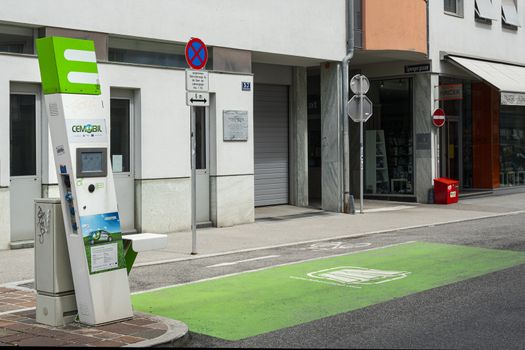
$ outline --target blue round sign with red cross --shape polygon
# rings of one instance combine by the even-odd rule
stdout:
[[[197,38],[192,38],[186,45],[185,50],[185,54],[186,60],[190,67],[193,69],[199,70],[205,67],[208,59],[208,53],[207,48],[203,41]]]

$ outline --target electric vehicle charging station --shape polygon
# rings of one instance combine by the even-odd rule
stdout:
[[[109,138],[106,117],[102,100],[94,45],[93,41],[58,37],[48,37],[37,40],[38,56],[56,168],[76,299],[80,323],[95,325],[133,317],[124,246],[121,230],[112,170],[109,160]]]

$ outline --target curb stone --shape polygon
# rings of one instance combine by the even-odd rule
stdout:
[[[122,347],[150,347],[162,345],[172,345],[176,342],[182,338],[187,336],[188,332],[188,326],[184,323],[180,321],[149,314],[135,312],[136,315],[141,316],[146,316],[150,318],[155,319],[165,324],[168,328],[166,332],[162,335],[158,337],[140,342],[127,345]]]

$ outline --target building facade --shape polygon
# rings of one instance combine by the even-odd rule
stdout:
[[[190,225],[190,118],[185,99],[185,70],[184,45],[192,37],[201,38],[209,47],[209,60],[206,68],[210,73],[210,107],[197,110],[197,169],[198,222],[220,226],[254,222],[254,206],[288,204],[307,205],[307,67],[332,65],[322,83],[331,99],[337,92],[337,62],[346,54],[346,1],[336,0],[329,6],[318,0],[266,1],[247,2],[240,0],[191,2],[162,0],[153,5],[146,1],[93,1],[88,5],[79,1],[7,1],[3,2],[0,29],[0,198],[0,249],[21,246],[34,238],[33,198],[58,196],[52,153],[42,96],[34,40],[39,37],[56,35],[94,40],[100,70],[102,94],[111,131],[111,156],[123,229],[127,232],[167,232],[188,229]],[[239,142],[227,139],[226,116],[239,112],[247,119],[246,137]],[[338,119],[335,110],[322,107],[323,118]]]
[[[522,26],[525,21],[525,2],[518,0],[480,0],[392,1],[364,0],[362,4],[361,46],[351,63],[353,69],[368,76],[371,81],[370,97],[374,103],[374,115],[367,123],[365,137],[365,193],[366,197],[414,201],[425,203],[432,199],[431,193],[434,178],[442,176],[458,180],[462,192],[499,191],[522,191],[525,184],[524,97],[525,52],[522,44],[525,38]],[[431,114],[437,108],[442,108],[446,115],[446,124],[439,129],[432,125]],[[351,187],[357,195],[359,163],[352,163]],[[355,160],[358,136],[355,131],[350,137]]]
[[[368,96],[374,102],[373,116],[365,125],[364,195],[369,198],[428,203],[435,177],[444,176],[458,179],[463,190],[490,190],[516,188],[525,185],[524,84],[525,49],[522,44],[525,0],[330,0],[292,0],[156,1],[92,1],[88,4],[75,0],[4,0],[0,23],[0,239],[0,249],[23,246],[34,239],[33,198],[59,196],[34,44],[36,38],[53,35],[89,39],[95,41],[107,122],[111,127],[111,159],[124,232],[168,232],[190,229],[190,132],[189,109],[186,105],[184,44],[192,37],[200,38],[209,46],[210,107],[197,109],[197,222],[221,227],[253,222],[256,206],[288,204],[344,212],[344,182],[348,180],[351,194],[359,195],[359,132],[357,124],[349,122],[349,155],[344,150],[344,130],[343,99],[341,61],[349,51],[348,41],[352,33],[356,48],[349,67],[351,74],[364,73],[372,82]],[[230,140],[228,116],[233,114],[245,117],[243,140]],[[448,116],[445,126],[439,129],[432,125],[431,112],[441,106]],[[351,160],[345,172],[345,156]]]

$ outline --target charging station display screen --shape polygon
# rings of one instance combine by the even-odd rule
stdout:
[[[98,173],[103,171],[102,165],[103,157],[102,152],[86,152],[82,153],[81,164],[81,171],[84,173]]]
[[[77,149],[77,177],[102,177],[107,176],[107,148],[88,148],[86,149]]]

